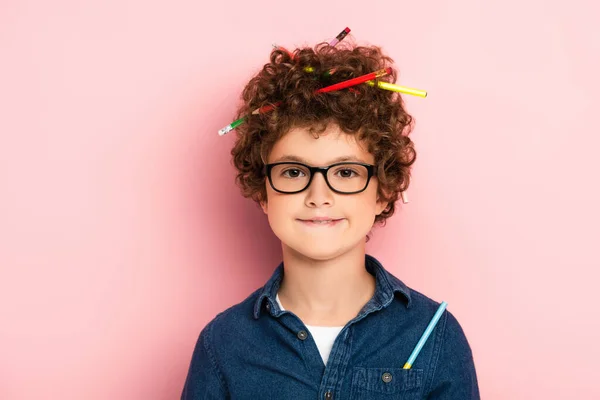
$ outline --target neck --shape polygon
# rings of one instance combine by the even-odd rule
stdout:
[[[291,311],[299,317],[305,324],[323,326],[342,326],[357,315],[360,310],[371,298],[375,291],[375,277],[368,272],[365,267],[365,247],[363,243],[350,251],[334,258],[323,260],[317,260],[309,258],[283,245],[284,276],[279,289],[279,298],[284,308]]]

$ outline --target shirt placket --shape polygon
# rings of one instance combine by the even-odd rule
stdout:
[[[296,343],[300,347],[305,358],[305,363],[309,373],[314,374],[315,383],[320,381],[318,399],[331,400],[342,397],[340,394],[348,365],[352,349],[352,325],[366,317],[370,313],[381,308],[381,306],[377,306],[371,299],[356,317],[347,323],[347,324],[340,332],[334,343],[326,366],[324,366],[322,358],[318,350],[317,346],[308,329],[305,325],[296,315],[289,311],[285,311],[279,316],[278,320],[294,333],[295,331],[295,335],[290,335]]]

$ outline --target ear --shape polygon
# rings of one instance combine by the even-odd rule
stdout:
[[[268,204],[266,200],[264,201],[260,201],[260,205],[262,209],[265,214],[268,214]]]
[[[383,200],[381,196],[378,195],[378,197],[376,207],[376,215],[379,215],[389,207],[389,202]]]
[[[389,204],[388,202],[380,201],[378,201],[377,204],[376,211],[376,215],[379,215],[388,208]]]

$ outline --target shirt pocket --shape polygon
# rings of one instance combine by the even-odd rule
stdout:
[[[354,367],[353,372],[350,400],[419,400],[421,395],[424,370],[422,369],[384,368],[380,367],[369,368],[363,367]]]

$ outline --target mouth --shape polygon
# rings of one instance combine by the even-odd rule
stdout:
[[[341,219],[319,220],[303,220],[299,219],[298,221],[299,221],[306,226],[317,227],[328,227],[335,226],[342,222],[345,219]]]

